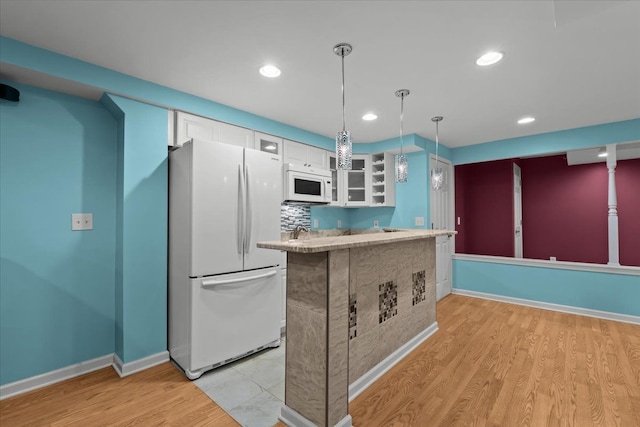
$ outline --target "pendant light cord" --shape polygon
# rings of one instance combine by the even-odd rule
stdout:
[[[343,48],[343,53],[341,56],[342,62],[341,60],[342,66],[342,112],[343,128],[343,132],[344,132],[346,128],[345,121],[345,91],[344,86],[345,88],[344,81],[344,50]]]
[[[401,98],[401,106],[400,125],[401,147],[401,150],[400,155],[403,155],[403,111],[404,95],[402,95]]]
[[[436,121],[436,169],[438,166],[438,148],[439,142],[438,131],[439,121]]]

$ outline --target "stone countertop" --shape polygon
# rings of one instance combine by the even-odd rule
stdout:
[[[256,247],[285,251],[303,253],[314,253],[356,247],[379,245],[404,241],[423,239],[456,234],[456,231],[444,230],[393,229],[385,229],[386,232],[366,233],[362,233],[347,235],[292,240],[276,241],[258,242]]]

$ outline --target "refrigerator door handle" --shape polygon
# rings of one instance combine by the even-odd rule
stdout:
[[[271,277],[277,274],[276,270],[254,276],[246,277],[232,279],[218,280],[213,279],[209,280],[204,280],[200,283],[202,287],[212,287],[214,286],[231,284],[244,282]]]
[[[237,253],[242,254],[244,246],[243,230],[244,204],[244,183],[242,169],[242,164],[238,164],[238,200],[237,223]]]
[[[252,208],[251,199],[250,178],[250,174],[248,165],[245,165],[245,171],[246,201],[246,210],[245,241],[245,246],[244,250],[247,255],[250,250],[251,246],[252,222]]]

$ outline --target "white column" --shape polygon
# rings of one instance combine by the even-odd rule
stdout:
[[[607,150],[608,187],[608,248],[609,260],[608,265],[614,265],[619,266],[619,242],[618,225],[617,202],[615,179],[615,169],[617,164],[616,157],[616,144],[610,144],[606,146]]]

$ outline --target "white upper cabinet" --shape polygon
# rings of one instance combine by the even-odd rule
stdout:
[[[325,151],[328,165],[332,173],[332,197],[331,206],[352,207],[358,207],[369,206],[371,202],[371,165],[370,167],[371,156],[367,154],[356,154],[352,156],[352,170],[337,170],[335,152]]]
[[[289,163],[306,166],[313,168],[323,169],[327,169],[327,163],[326,150],[293,141],[284,139],[284,163]]]
[[[216,122],[219,124],[219,132],[218,141],[223,143],[230,144],[252,149],[254,148],[254,131],[241,127],[220,122]]]
[[[283,139],[279,137],[274,136],[258,132],[255,132],[255,142],[254,149],[277,155],[282,159],[283,145]]]
[[[254,131],[245,128],[224,123],[214,120],[182,112],[176,112],[175,129],[176,134],[175,145],[180,146],[191,139],[219,142],[249,148],[254,148]]]

